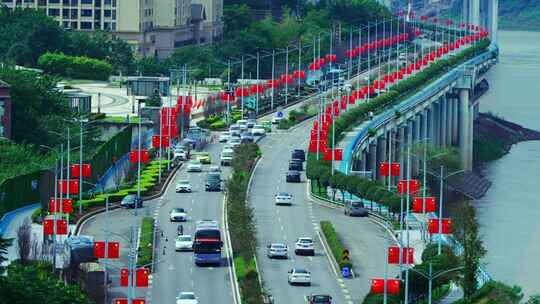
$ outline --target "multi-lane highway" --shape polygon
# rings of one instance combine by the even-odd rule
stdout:
[[[174,241],[177,235],[177,226],[183,224],[184,234],[195,235],[195,221],[204,219],[219,220],[222,230],[222,239],[224,238],[223,225],[223,194],[219,192],[205,192],[205,185],[206,176],[209,165],[204,165],[202,173],[186,172],[186,165],[179,170],[162,197],[156,200],[159,207],[154,214],[164,235],[159,247],[160,262],[155,269],[151,294],[152,303],[174,303],[177,294],[184,291],[193,292],[199,299],[199,303],[234,303],[231,285],[231,275],[227,258],[226,250],[222,250],[222,262],[220,267],[195,266],[193,252],[175,252]],[[170,223],[169,218],[169,211],[176,207],[181,207],[187,210],[188,216],[188,221],[184,223]],[[188,179],[192,187],[192,193],[175,193],[175,184],[182,179]],[[222,148],[217,144],[210,144],[206,150],[211,154],[212,164],[219,164],[219,154]],[[229,168],[223,167],[222,178],[226,178],[229,173]],[[162,253],[165,246],[165,255]],[[168,241],[164,241],[165,236]]]

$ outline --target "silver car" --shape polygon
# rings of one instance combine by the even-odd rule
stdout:
[[[282,243],[273,243],[267,246],[267,254],[268,258],[272,259],[273,258],[282,258],[287,259],[288,257],[288,246]]]
[[[304,269],[298,268],[292,268],[288,273],[288,282],[290,285],[299,284],[310,286],[311,284],[311,276],[310,272]]]

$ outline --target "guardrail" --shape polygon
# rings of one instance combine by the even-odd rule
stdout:
[[[355,148],[363,143],[367,140],[368,130],[373,129],[377,129],[386,124],[395,118],[395,111],[399,111],[400,113],[404,113],[414,108],[426,100],[434,96],[444,88],[464,75],[464,67],[468,65],[476,65],[492,58],[498,51],[496,47],[490,47],[489,50],[461,64],[414,95],[408,98],[396,106],[388,109],[373,119],[364,129],[360,130],[350,144],[345,149],[343,160],[340,164],[339,170],[346,174],[349,172],[349,166],[352,155]]]

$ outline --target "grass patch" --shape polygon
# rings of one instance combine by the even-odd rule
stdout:
[[[139,244],[137,266],[140,267],[150,264],[152,262],[153,240],[153,233],[154,219],[151,217],[144,217],[142,220],[140,240]]]
[[[504,156],[508,151],[505,143],[497,138],[491,137],[482,137],[474,139],[473,148],[473,157],[475,161],[488,162],[496,160]]]
[[[127,116],[105,116],[105,117],[101,119],[101,121],[113,123],[127,123],[128,121],[126,117]],[[139,117],[137,116],[130,116],[129,119],[129,123],[136,124],[140,123],[139,122]]]

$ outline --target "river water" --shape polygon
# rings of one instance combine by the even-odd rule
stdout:
[[[528,141],[513,146],[509,154],[489,165],[485,174],[494,183],[484,198],[475,202],[481,227],[481,232],[488,251],[485,260],[487,269],[494,279],[510,284],[521,286],[526,296],[540,292],[540,141]],[[536,130],[540,130],[540,33],[500,31],[499,36],[500,57],[499,62],[489,73],[487,77],[491,88],[481,99],[480,108],[482,112],[492,112],[508,120]]]

